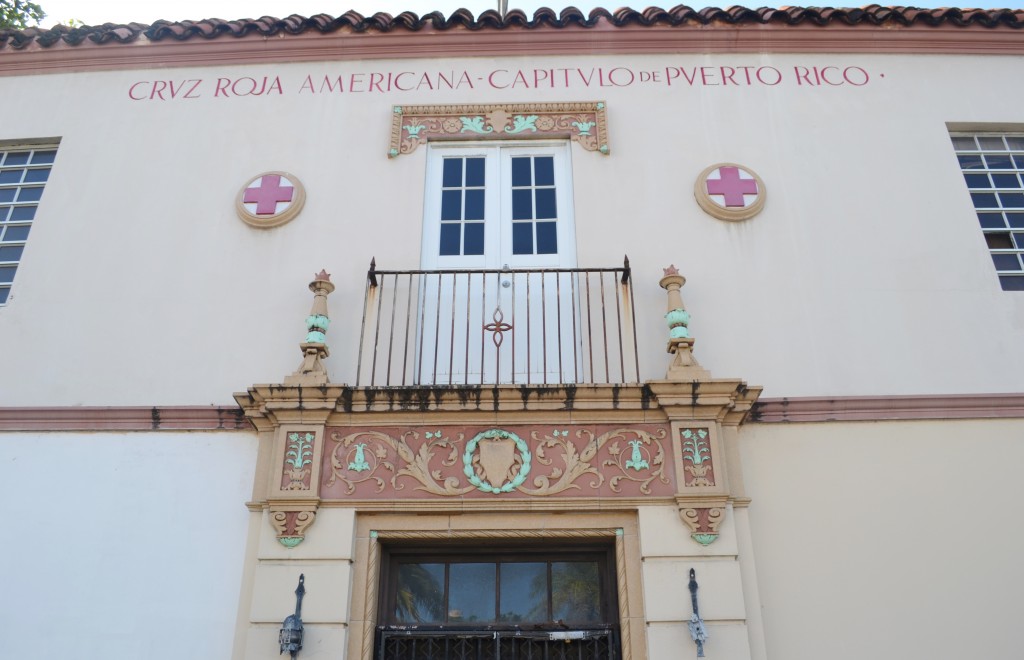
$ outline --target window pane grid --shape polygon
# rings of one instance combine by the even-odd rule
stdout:
[[[482,255],[484,248],[485,192],[485,157],[460,158],[445,158],[443,162],[441,187],[440,242],[438,255],[443,256]]]
[[[951,135],[957,157],[1003,290],[1024,290],[1024,135]]]
[[[9,298],[13,282],[35,215],[37,205],[42,196],[44,186],[49,177],[51,166],[55,159],[56,149],[50,146],[35,148],[13,148],[0,152],[0,305],[5,304]]]
[[[512,157],[512,228],[513,254],[554,254],[558,253],[556,223],[558,218],[554,172],[554,160],[552,156]]]

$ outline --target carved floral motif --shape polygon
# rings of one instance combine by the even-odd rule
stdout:
[[[609,154],[605,108],[603,101],[602,102],[416,106],[396,106],[393,113],[391,143],[388,157],[411,153],[422,143],[434,139],[472,138],[479,139],[568,137],[587,150]]]
[[[717,506],[709,507],[680,507],[680,516],[683,521],[691,530],[691,537],[703,545],[708,545],[718,537],[720,524],[724,518],[725,507]]]
[[[681,431],[682,440],[681,451],[684,473],[684,485],[688,487],[710,487],[715,485],[715,479],[708,430],[701,428],[688,428]]]
[[[335,430],[327,434],[333,447],[325,456],[323,497],[399,497],[501,495],[544,497],[553,495],[588,496],[600,495],[653,494],[656,483],[661,494],[675,492],[665,469],[667,428],[645,424],[643,428],[568,429],[536,430],[536,426],[516,432],[507,429],[391,430]]]
[[[289,433],[286,437],[286,449],[282,475],[282,490],[309,490],[313,449],[315,434],[311,433]]]

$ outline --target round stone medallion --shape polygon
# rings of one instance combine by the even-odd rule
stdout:
[[[268,228],[280,226],[292,220],[302,209],[305,199],[304,188],[298,178],[286,172],[274,171],[260,174],[249,180],[238,193],[236,200],[236,209],[240,218],[249,225],[259,228]]]
[[[698,177],[694,189],[696,201],[705,212],[721,220],[736,221],[751,218],[763,209],[766,198],[766,188],[761,178],[752,170],[744,166],[733,163],[719,163],[705,168]]]

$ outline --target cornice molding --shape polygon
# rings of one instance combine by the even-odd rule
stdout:
[[[69,407],[0,407],[0,431],[249,431],[253,428],[240,408],[222,406],[85,407],[73,406]]]
[[[615,25],[600,23],[592,27],[579,26],[490,29],[451,28],[444,30],[424,28],[414,32],[355,32],[348,28],[325,34],[310,32],[269,37],[257,33],[209,40],[151,41],[143,37],[129,43],[95,43],[88,41],[73,46],[64,44],[42,47],[35,42],[19,50],[0,49],[0,76],[112,70],[322,61],[515,56],[709,53],[842,53],[1024,55],[1024,31],[971,25],[911,26],[857,24],[853,25],[719,24],[672,26]]]
[[[1024,394],[969,394],[955,395],[871,397],[814,397],[762,399],[755,403],[747,419],[748,423],[857,421],[982,419],[1003,418],[1024,418]]]

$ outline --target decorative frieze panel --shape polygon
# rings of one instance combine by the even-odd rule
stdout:
[[[668,428],[664,425],[643,424],[626,427],[602,426],[518,426],[501,428],[449,427],[415,429],[401,428],[327,428],[320,495],[324,499],[421,499],[435,497],[491,498],[496,497],[620,497],[671,496],[677,492],[673,471]]]
[[[393,110],[391,140],[388,157],[393,158],[413,151],[422,143],[432,140],[485,139],[569,138],[587,150],[609,154],[605,103],[601,102],[574,102],[570,103],[550,103],[463,105],[395,106]]]

